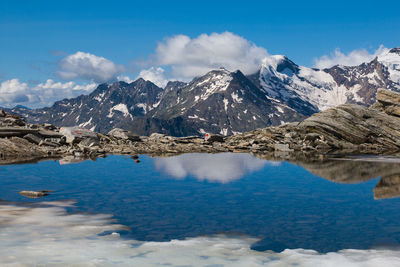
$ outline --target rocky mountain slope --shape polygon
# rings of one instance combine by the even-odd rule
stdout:
[[[131,83],[119,82],[111,84],[100,84],[97,89],[88,95],[82,95],[76,98],[58,101],[51,107],[40,109],[27,109],[23,107],[18,107],[11,110],[12,113],[17,114],[24,118],[28,121],[34,123],[51,123],[58,126],[78,126],[82,127],[100,132],[108,132],[110,129],[115,128],[122,124],[130,125],[136,117],[143,117],[150,111],[155,108],[160,100],[163,90],[152,83],[143,79],[139,79]]]
[[[380,55],[370,62],[355,66],[343,66],[339,65],[326,69],[313,69],[297,65],[284,56],[272,56],[265,59],[260,71],[253,75],[248,77],[270,97],[279,100],[303,114],[307,115],[333,107],[338,105],[347,103],[358,104],[368,106],[374,103],[376,93],[379,88],[400,91],[400,48],[394,48]]]
[[[179,86],[170,90],[166,90],[157,108],[149,112],[149,116],[154,120],[167,121],[174,117],[175,121],[180,120],[184,125],[183,132],[177,133],[179,135],[196,134],[209,132],[218,133],[224,135],[231,135],[238,132],[248,131],[257,128],[273,125],[279,125],[284,122],[300,120],[305,117],[287,106],[272,99],[266,98],[264,93],[246,78],[240,71],[230,72],[224,69],[218,69],[210,72],[203,76],[196,78],[191,82],[185,85],[179,84]],[[134,126],[125,125],[130,129],[137,132]]]
[[[177,136],[198,135],[208,132],[229,135],[269,126],[274,126],[289,122],[300,121],[317,112],[342,104],[357,104],[368,106],[374,103],[377,90],[383,88],[400,92],[400,48],[394,48],[380,55],[372,61],[358,66],[336,66],[326,69],[313,69],[297,65],[285,56],[271,56],[265,59],[259,71],[246,77],[240,71],[230,72],[222,68],[211,71],[203,76],[194,78],[190,83],[170,82],[163,90],[150,82],[139,79],[129,84],[122,82],[101,85],[89,95],[58,101],[52,107],[32,110],[22,107],[17,107],[8,111],[23,117],[29,122],[38,123],[48,122],[60,126],[71,126],[76,125],[104,133],[115,127],[127,129],[141,135],[147,135],[156,132]]]

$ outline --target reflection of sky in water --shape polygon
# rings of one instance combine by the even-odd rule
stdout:
[[[0,261],[0,266],[63,266],[67,265],[92,266],[208,266],[338,266],[346,267],[351,266],[400,266],[400,252],[387,250],[345,250],[334,253],[320,254],[314,251],[300,249],[292,250],[288,249],[280,253],[268,251],[264,252],[258,252],[250,249],[251,244],[257,240],[243,236],[229,237],[221,235],[217,236],[191,238],[183,240],[174,240],[166,242],[142,242],[130,239],[122,239],[116,231],[124,229],[121,225],[113,224],[110,216],[99,214],[78,214],[68,213],[65,208],[71,206],[71,202],[50,202],[27,206],[22,206],[14,204],[4,204],[0,202]]]
[[[190,175],[200,180],[215,181],[215,182],[226,183],[239,179],[247,173],[259,170],[263,168],[266,164],[276,165],[280,163],[276,162],[270,162],[256,158],[248,154],[235,154],[231,153],[209,154],[194,153],[192,154],[185,154],[178,156],[163,158],[155,158],[154,163],[156,168],[165,172],[174,177],[182,179]]]
[[[160,158],[141,157],[141,164],[136,164],[128,157],[113,156],[93,162],[89,161],[71,165],[60,165],[56,162],[44,162],[26,165],[2,166],[0,170],[0,198],[8,201],[29,202],[76,200],[75,206],[49,207],[48,211],[37,209],[18,219],[18,223],[0,226],[0,240],[7,240],[10,247],[22,249],[22,244],[10,242],[19,236],[25,238],[42,237],[38,242],[45,241],[46,231],[60,234],[60,244],[66,242],[63,236],[72,229],[92,229],[93,232],[81,234],[94,242],[88,245],[82,240],[82,247],[102,246],[96,257],[101,257],[103,251],[110,249],[110,257],[116,254],[117,260],[124,262],[126,255],[140,253],[168,259],[177,254],[176,243],[181,245],[180,251],[195,262],[203,255],[211,255],[219,260],[203,262],[208,264],[226,262],[222,251],[211,251],[206,249],[235,245],[232,257],[241,256],[241,260],[253,260],[258,264],[266,257],[283,257],[282,262],[292,259],[298,262],[315,262],[328,266],[326,260],[341,259],[347,264],[350,260],[358,263],[369,259],[375,263],[382,254],[387,264],[389,252],[346,251],[338,253],[317,255],[301,250],[288,250],[282,253],[248,251],[250,245],[257,250],[295,248],[312,249],[325,252],[348,248],[363,249],[383,245],[398,245],[400,240],[400,199],[373,200],[373,190],[377,179],[357,184],[337,184],[318,178],[299,166],[284,162],[279,164],[262,161],[245,154],[194,155]],[[110,218],[95,214],[112,214],[117,221],[132,230],[120,232],[122,239],[117,235],[108,235],[114,229],[100,226],[110,223]],[[138,250],[121,253],[122,260],[108,245],[143,244],[133,239],[146,241]],[[50,195],[40,199],[30,199],[17,194],[22,190],[55,190]],[[223,233],[229,237],[207,238],[198,236],[210,236]],[[38,234],[31,234],[27,225],[38,228]],[[64,220],[69,222],[65,231],[59,228]],[[244,238],[237,238],[241,235],[257,237],[257,241]],[[29,220],[35,217],[39,220],[47,221],[43,224]],[[96,234],[105,231],[108,234],[97,238]],[[173,166],[180,168],[178,172],[173,172]],[[186,240],[169,242],[172,238]],[[218,170],[225,170],[229,175],[224,175]],[[212,163],[203,168],[202,162]],[[23,231],[26,235],[19,232],[12,225]],[[144,249],[153,248],[151,253]],[[330,173],[335,173],[335,169],[330,169]]]

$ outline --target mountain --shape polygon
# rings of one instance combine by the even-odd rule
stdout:
[[[152,83],[143,79],[139,79],[129,84],[123,82],[119,82],[111,84],[101,84],[90,95],[82,95],[76,98],[57,101],[53,106],[40,109],[27,109],[19,107],[11,110],[13,112],[25,118],[29,121],[35,123],[50,123],[61,126],[72,126],[76,125],[101,132],[106,132],[113,128],[118,127],[122,124],[128,124],[132,123],[134,118],[144,116],[150,111],[155,108],[160,100],[163,90]]]
[[[106,132],[115,127],[127,129],[141,135],[147,135],[156,132],[177,136],[197,135],[209,132],[228,135],[263,127],[278,125],[288,122],[299,121],[317,112],[345,103],[355,103],[367,106],[375,102],[375,96],[378,89],[382,88],[400,91],[400,48],[394,48],[383,53],[370,62],[355,66],[336,66],[324,69],[317,69],[299,66],[285,56],[278,55],[265,58],[259,72],[246,76],[240,71],[230,72],[223,68],[213,70],[202,76],[194,78],[190,83],[177,81],[169,82],[164,89],[158,87],[150,81],[139,79],[132,83],[118,82],[111,84],[102,84],[90,94],[71,99],[66,99],[56,102],[53,106],[40,109],[30,109],[20,106],[8,111],[18,114],[34,124],[47,122],[60,126],[68,126],[77,125],[101,132]]]
[[[271,125],[279,125],[284,122],[297,121],[305,118],[284,104],[269,98],[246,77],[240,71],[230,72],[224,69],[209,71],[206,75],[193,79],[194,80],[187,84],[178,83],[175,87],[167,86],[159,104],[154,110],[150,111],[147,117],[159,121],[168,121],[172,119],[179,122],[184,125],[184,132],[180,133],[173,133],[177,135],[197,134],[208,132],[219,133],[225,135],[229,135]],[[135,125],[124,127],[137,132]]]
[[[249,79],[270,97],[278,100],[286,104],[302,114],[307,115],[333,107],[340,104],[353,103],[367,106],[374,103],[376,93],[378,88],[390,89],[396,91],[400,91],[400,48],[394,48],[383,53],[370,62],[355,66],[343,66],[339,65],[325,69],[316,69],[299,66],[294,63],[284,56],[277,55],[265,59],[260,70],[255,74],[249,76]]]

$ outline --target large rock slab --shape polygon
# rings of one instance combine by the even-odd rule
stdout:
[[[400,105],[400,94],[396,92],[389,90],[382,89],[378,89],[376,96],[376,100],[381,103],[385,105]]]
[[[364,144],[372,144],[381,146],[387,149],[399,150],[400,146],[400,117],[392,116],[383,112],[377,112],[376,110],[357,105],[342,105],[323,112],[318,113],[305,120],[298,125],[298,129],[303,133],[317,133],[325,137],[328,143],[339,148],[358,146]]]
[[[118,139],[121,139],[135,141],[141,141],[140,137],[137,135],[136,135],[129,131],[118,128],[115,128],[108,132],[108,135]]]
[[[66,142],[70,144],[72,144],[83,140],[84,139],[89,138],[94,139],[98,139],[98,135],[94,132],[90,130],[80,127],[61,127],[60,130],[60,134],[61,134],[66,137]]]

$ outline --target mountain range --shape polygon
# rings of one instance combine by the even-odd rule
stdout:
[[[92,93],[74,98],[57,101],[50,107],[35,109],[18,106],[8,111],[21,116],[31,123],[51,123],[58,126],[78,126],[105,133],[116,127],[126,129],[140,135],[148,135],[155,132],[176,136],[199,135],[209,132],[229,135],[268,126],[274,126],[301,120],[317,112],[345,103],[354,103],[367,106],[374,103],[377,90],[383,88],[400,92],[400,48],[394,48],[379,55],[370,62],[355,66],[345,66],[339,65],[324,69],[318,69],[299,66],[285,56],[277,55],[265,58],[261,67],[256,73],[246,76],[239,70],[231,72],[223,68],[213,70],[188,82],[173,81],[168,83],[165,88],[161,88],[150,82],[140,78],[131,83],[119,82],[99,85]]]

